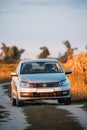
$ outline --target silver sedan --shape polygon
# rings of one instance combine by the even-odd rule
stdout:
[[[64,71],[61,65],[58,60],[50,59],[36,59],[34,60],[22,60],[18,65],[16,71],[11,73],[12,78],[11,83],[11,89],[12,101],[12,105],[14,105],[21,106],[24,101],[42,100],[43,99],[57,99],[58,101],[58,103],[62,103],[67,104],[67,105],[71,103],[70,88],[70,82],[66,75],[66,74],[70,74],[71,72],[70,70]]]

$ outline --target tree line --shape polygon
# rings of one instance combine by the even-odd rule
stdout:
[[[22,52],[23,54],[25,50],[24,49],[20,49],[16,46],[12,46],[10,47],[8,46],[4,43],[0,44],[2,45],[0,48],[1,51],[0,56],[0,62],[7,63],[16,63],[20,61],[21,59]],[[71,43],[67,40],[68,41],[64,41],[63,43],[66,48],[66,50],[64,54],[62,55],[60,54],[57,59],[61,62],[64,63],[66,63],[68,59],[72,58],[74,53],[74,51],[78,49],[77,47],[73,48],[71,45]],[[50,53],[49,49],[45,46],[41,47],[40,48],[41,52],[42,53],[38,54],[37,58],[39,59],[44,58],[53,58],[51,57],[50,57]],[[87,47],[86,48],[87,50]]]
[[[1,49],[0,58],[0,62],[7,63],[16,63],[20,61],[21,55],[25,50],[23,49],[18,49],[18,47],[16,46],[9,47],[4,43],[2,43],[2,45],[0,49]]]
[[[77,47],[73,48],[72,48],[70,43],[67,39],[67,41],[64,41],[63,44],[65,45],[66,49],[66,51],[64,55],[62,55],[60,54],[57,59],[61,62],[63,63],[67,62],[68,59],[72,58],[75,50],[77,50]],[[46,46],[39,48],[43,51],[38,55],[38,58],[49,58],[47,57],[51,54],[50,53],[47,47]]]

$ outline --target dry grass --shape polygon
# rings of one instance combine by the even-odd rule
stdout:
[[[70,69],[72,70],[72,74],[68,76],[71,82],[71,91],[73,99],[74,97],[78,99],[82,99],[83,98],[87,99],[87,55],[86,55],[82,53],[78,54],[77,56],[75,56],[71,59],[65,64],[63,64],[64,69],[67,70],[65,69]]]
[[[11,79],[11,74],[10,74],[13,70],[14,72],[17,65],[15,64],[0,64],[0,83],[10,81]]]

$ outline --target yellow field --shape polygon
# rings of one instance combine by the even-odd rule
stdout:
[[[72,59],[68,60],[69,61],[65,64],[63,64],[63,66],[65,70],[68,69],[72,70],[72,74],[68,76],[71,82],[71,89],[72,97],[74,98],[75,97],[79,99],[82,98],[80,99],[84,98],[87,99],[87,55],[86,55],[82,53],[81,53],[78,55],[73,57]]]
[[[5,82],[7,82],[11,80],[11,74],[9,74],[13,71],[15,71],[17,65],[15,64],[0,64],[0,83]]]
[[[71,75],[67,75],[71,82],[71,93],[73,100],[74,98],[77,99],[87,99],[87,55],[81,53],[78,55],[73,57],[72,59],[68,60],[69,61],[65,64],[63,64],[64,70],[70,69],[71,71],[72,69],[72,73]],[[11,80],[11,76],[10,74],[13,70],[14,72],[17,65],[15,64],[0,64],[0,83],[9,81]]]

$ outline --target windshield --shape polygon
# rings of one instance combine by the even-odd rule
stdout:
[[[21,67],[20,74],[30,74],[43,73],[62,73],[63,71],[63,70],[59,63],[55,64],[57,63],[42,62],[34,62],[30,63],[32,62],[28,62],[26,63],[22,63]]]

